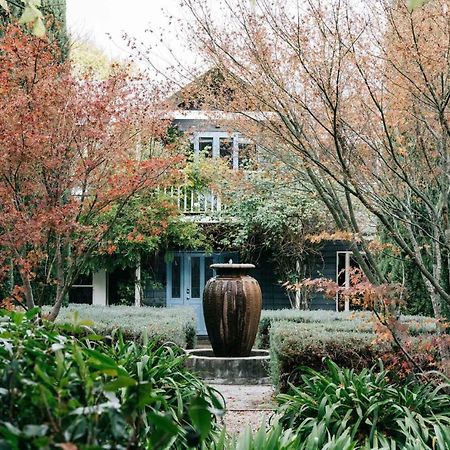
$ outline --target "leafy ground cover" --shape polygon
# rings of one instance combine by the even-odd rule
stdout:
[[[230,436],[216,422],[225,407],[219,395],[186,370],[184,350],[174,344],[161,345],[159,338],[148,341],[144,332],[139,340],[128,340],[119,332],[114,331],[110,336],[84,333],[78,336],[74,325],[49,323],[40,319],[36,310],[25,313],[0,311],[0,449],[48,449],[58,447],[69,449],[141,449],[292,450],[408,449],[445,450],[450,449],[450,381],[437,375],[428,383],[415,379],[393,382],[382,366],[358,370],[341,368],[329,359],[321,360],[322,368],[301,367],[293,385],[286,381],[287,393],[278,395],[279,406],[275,414],[276,420],[253,434],[247,428],[238,436]],[[280,322],[273,323],[271,334],[279,327],[303,327],[305,335],[317,333],[317,323]],[[340,341],[361,357],[364,353],[364,340],[373,334],[360,331],[351,333],[347,328],[334,341],[346,334],[361,338],[361,349]],[[331,345],[333,332],[329,331],[329,342],[322,338],[322,344]],[[375,356],[367,354],[366,365]]]
[[[194,311],[190,308],[160,308],[148,307],[114,306],[72,305],[61,309],[56,323],[66,323],[86,326],[101,334],[108,334],[120,330],[126,338],[137,339],[142,339],[144,335],[151,339],[157,339],[161,342],[173,342],[184,348],[194,348],[196,339],[196,323]]]
[[[56,447],[96,449],[111,448],[146,448],[151,449],[196,447],[212,438],[215,427],[215,414],[222,411],[223,405],[212,389],[207,387],[184,367],[185,353],[176,345],[161,345],[155,341],[145,342],[126,341],[119,333],[114,340],[106,341],[102,336],[88,335],[79,339],[61,330],[59,325],[38,321],[34,310],[26,314],[0,311],[0,336],[0,447],[11,449],[47,449]]]
[[[342,369],[330,360],[326,360],[326,371],[319,372],[306,367],[299,383],[291,388],[289,394],[279,394],[280,408],[278,412],[280,416],[280,422],[285,428],[293,429],[302,442],[316,435],[316,441],[320,446],[310,448],[326,448],[324,445],[330,442],[330,437],[347,436],[347,444],[341,448],[365,448],[438,449],[442,450],[450,448],[450,411],[449,380],[440,375],[439,383],[423,382],[411,380],[394,383],[388,381],[390,375],[382,367],[357,371],[350,369]]]

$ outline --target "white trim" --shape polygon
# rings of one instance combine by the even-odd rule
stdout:
[[[351,266],[350,265],[351,257],[354,253],[351,251],[336,251],[336,283],[338,283],[339,272],[339,254],[345,254],[345,263],[344,272],[345,278],[343,287],[346,289],[350,289],[350,270]],[[348,299],[345,300],[344,311],[346,312],[350,311],[350,304]],[[336,311],[339,311],[338,304],[338,293],[336,296]]]
[[[93,286],[92,301],[92,305],[96,305],[107,306],[107,271],[103,269],[92,273]]]
[[[135,305],[136,307],[140,307],[142,303],[141,302],[141,266],[140,262],[136,265],[135,272]]]
[[[242,118],[242,113],[232,113],[221,111],[190,110],[175,110],[164,114],[164,118],[168,118],[174,120],[203,120],[207,121],[216,119],[225,120],[234,120],[238,118]],[[267,120],[268,117],[276,117],[276,113],[270,112],[248,111],[244,113],[248,117],[258,120]]]

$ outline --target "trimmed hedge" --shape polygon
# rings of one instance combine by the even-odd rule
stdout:
[[[190,308],[166,308],[118,306],[74,305],[70,305],[61,310],[56,322],[61,324],[68,323],[76,325],[83,325],[100,334],[109,334],[119,329],[127,339],[135,340],[144,338],[155,339],[165,342],[173,342],[184,348],[194,348],[196,340],[196,322],[194,310]]]
[[[257,346],[260,348],[269,348],[269,334],[272,323],[284,321],[307,324],[324,324],[326,331],[341,331],[372,332],[373,326],[372,319],[372,313],[367,311],[355,312],[338,312],[326,310],[307,311],[303,311],[288,309],[282,310],[263,310],[261,316],[257,338]],[[424,334],[433,334],[436,330],[436,324],[433,318],[421,316],[403,316],[399,319],[408,326],[410,334],[413,336]]]
[[[358,369],[372,366],[377,359],[386,351],[386,347],[372,345],[375,338],[374,332],[351,331],[350,329],[340,330],[326,323],[307,324],[284,321],[277,321],[272,324],[270,331],[270,352],[271,356],[270,369],[273,382],[277,389],[282,392],[287,392],[290,383],[297,384],[302,374],[300,367],[305,366],[320,371],[325,369],[324,362],[325,358],[329,358],[340,366]]]

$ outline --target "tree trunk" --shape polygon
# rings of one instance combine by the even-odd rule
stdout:
[[[34,296],[32,286],[30,282],[30,280],[27,274],[20,271],[19,271],[21,274],[21,278],[23,283],[25,299],[26,301],[26,305],[27,309],[31,309],[35,307]],[[19,260],[21,259],[21,256],[18,251],[14,247],[14,253],[16,258]]]
[[[31,309],[35,307],[35,305],[33,291],[29,278],[25,275],[22,278],[24,286],[25,292],[25,296],[27,309]]]
[[[436,292],[430,282],[424,277],[423,277],[431,299],[434,315],[436,321],[438,341],[439,351],[441,357],[442,363],[442,368],[444,372],[447,376],[450,376],[450,350],[447,342],[441,337],[445,337],[446,333],[446,329],[445,325],[446,319],[442,313],[442,305],[440,297]]]
[[[61,308],[64,297],[67,292],[67,287],[65,286],[64,265],[63,256],[62,256],[60,239],[58,236],[56,247],[56,272],[57,286],[55,302],[49,315],[47,320],[54,321],[57,317]]]

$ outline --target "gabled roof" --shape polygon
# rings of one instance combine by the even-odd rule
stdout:
[[[212,68],[172,95],[169,100],[173,102],[177,108],[189,111],[206,109],[211,110],[221,110],[219,104],[223,104],[224,100],[231,102],[234,97],[234,90],[225,85],[225,78],[218,68]],[[215,103],[215,99],[220,99],[220,102]]]

